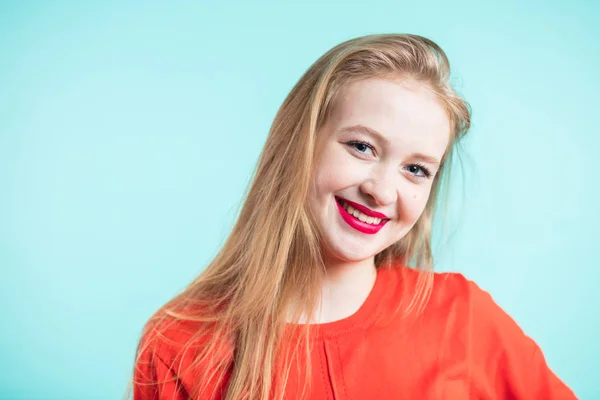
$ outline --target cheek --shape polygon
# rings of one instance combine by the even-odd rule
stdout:
[[[311,200],[311,205],[321,211],[324,206],[326,206],[333,192],[339,191],[343,184],[343,180],[335,170],[323,165],[319,165],[316,170],[317,172],[313,177],[310,196]]]
[[[348,161],[342,154],[330,153],[330,156],[325,158],[316,168],[317,172],[313,178],[313,182],[315,193],[318,197],[328,197],[333,193],[337,192],[351,186],[358,184],[362,178],[363,170],[353,163]]]
[[[430,192],[430,188],[421,188],[417,187],[409,194],[405,198],[403,202],[404,215],[403,219],[405,223],[412,225],[419,218],[426,207]]]

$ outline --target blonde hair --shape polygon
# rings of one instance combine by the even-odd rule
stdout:
[[[391,76],[412,79],[426,84],[438,95],[451,123],[451,140],[442,162],[441,171],[436,177],[425,210],[410,231],[401,240],[375,256],[376,268],[388,268],[394,263],[413,263],[417,269],[431,272],[433,268],[431,245],[432,223],[441,180],[448,176],[454,146],[470,127],[470,107],[451,87],[449,62],[443,50],[434,42],[418,35],[402,34],[381,34],[356,38],[337,45],[316,61],[305,73],[286,98],[275,117],[237,221],[221,250],[203,272],[181,293],[158,310],[145,327],[143,336],[167,341],[164,328],[175,322],[194,322],[198,327],[182,351],[191,351],[191,343],[203,337],[201,346],[194,347],[194,365],[211,365],[202,369],[207,374],[189,394],[194,399],[210,379],[222,379],[229,366],[231,374],[226,391],[227,400],[283,398],[287,376],[291,367],[290,355],[303,349],[305,357],[310,357],[308,324],[296,346],[286,353],[280,368],[274,367],[286,322],[298,322],[303,311],[311,321],[318,300],[324,272],[318,234],[307,209],[307,196],[312,174],[316,135],[326,119],[340,90],[351,81],[378,76]],[[420,274],[418,289],[413,304],[425,304],[431,290],[432,273]],[[217,353],[224,340],[231,344],[232,351]],[[152,347],[152,341],[142,341],[138,347],[138,356],[147,346]],[[305,360],[306,376],[310,378],[310,362]],[[272,383],[277,370],[277,386]]]

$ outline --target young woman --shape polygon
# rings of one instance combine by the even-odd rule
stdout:
[[[222,250],[200,276],[148,321],[138,349],[134,372],[134,400],[169,399],[486,399],[573,399],[575,394],[550,371],[538,346],[497,306],[489,295],[458,273],[434,274],[430,247],[433,216],[442,181],[447,179],[454,148],[470,127],[469,105],[455,93],[449,84],[449,63],[443,51],[432,41],[416,35],[372,35],[344,42],[323,55],[297,83],[277,113],[240,215]]]

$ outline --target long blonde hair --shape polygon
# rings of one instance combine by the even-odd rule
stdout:
[[[203,369],[207,374],[189,394],[195,399],[210,378],[222,378],[229,367],[230,375],[225,395],[227,400],[283,398],[287,375],[291,367],[290,354],[286,353],[281,365],[275,366],[283,331],[288,322],[297,322],[303,312],[311,320],[318,301],[324,270],[318,233],[307,210],[307,193],[311,181],[316,135],[326,119],[341,88],[352,81],[378,76],[404,77],[426,83],[438,96],[446,111],[451,124],[451,140],[442,162],[441,170],[434,180],[429,200],[420,218],[404,238],[375,256],[376,268],[385,268],[396,262],[411,264],[423,271],[433,271],[431,244],[432,221],[442,179],[447,179],[455,145],[470,127],[470,107],[450,86],[450,67],[446,55],[436,43],[419,35],[401,34],[381,34],[356,38],[337,45],[315,62],[302,77],[286,98],[275,117],[237,221],[221,250],[203,272],[181,293],[158,310],[145,327],[143,336],[159,337],[164,327],[174,322],[193,322],[199,328],[191,335],[190,343],[202,337],[203,345],[195,348],[195,365],[211,365]],[[424,304],[431,289],[431,273],[423,273],[419,281],[415,304]],[[305,357],[311,357],[308,348],[310,332],[307,325],[303,337],[292,351],[303,348]],[[221,357],[214,357],[223,340],[231,344],[232,351]],[[310,377],[310,362],[305,359],[306,376]],[[151,342],[138,347],[138,354]],[[277,386],[272,382],[277,372]]]

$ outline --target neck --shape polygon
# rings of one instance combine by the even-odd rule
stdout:
[[[326,262],[326,275],[324,279],[321,292],[320,307],[317,312],[315,323],[322,323],[331,322],[349,317],[357,311],[366,300],[374,285],[377,273],[374,263],[374,257],[360,262],[349,262],[338,260],[330,260]]]

